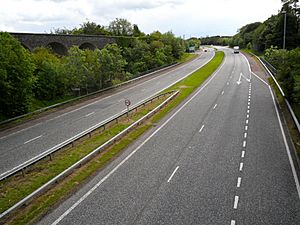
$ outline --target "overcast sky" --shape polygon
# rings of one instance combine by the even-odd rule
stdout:
[[[261,23],[273,14],[277,14],[281,6],[281,0],[174,0],[5,0],[1,2],[0,13],[0,30],[12,32],[29,32],[42,33],[49,32],[54,28],[72,28],[77,27],[85,21],[92,21],[107,26],[109,22],[116,18],[127,18],[131,23],[138,24],[140,30],[146,33],[150,33],[156,30],[163,32],[171,31],[178,36],[184,36],[187,38],[191,36],[234,35],[238,28],[249,23],[260,21]]]

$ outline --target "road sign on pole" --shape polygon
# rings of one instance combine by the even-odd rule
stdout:
[[[129,107],[131,104],[130,100],[129,99],[125,99],[125,104],[127,108],[127,118],[129,114]]]

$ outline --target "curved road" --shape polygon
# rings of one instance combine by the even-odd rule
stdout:
[[[76,109],[30,127],[8,135],[0,137],[0,175],[8,171],[47,150],[67,140],[72,137],[126,109],[124,102],[124,98],[130,99],[133,105],[145,99],[154,95],[205,64],[213,58],[214,54],[213,50],[202,54],[194,60],[180,67],[175,68],[168,72],[162,72],[162,74],[144,82],[127,89],[88,104]]]
[[[299,180],[293,173],[293,167],[287,153],[288,147],[269,87],[255,76],[251,76],[246,58],[239,54],[233,54],[230,50],[224,49],[226,56],[224,63],[215,74],[208,79],[190,98],[159,124],[126,150],[123,154],[103,170],[86,185],[43,219],[39,224],[121,224],[171,224],[218,224],[222,225],[299,224],[300,219]]]

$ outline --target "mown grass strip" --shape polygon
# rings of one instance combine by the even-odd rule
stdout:
[[[219,67],[223,60],[224,56],[224,52],[217,52],[214,58],[207,64],[180,82],[172,86],[167,90],[182,90],[176,98],[157,114],[128,134],[114,145],[90,161],[54,187],[46,193],[34,200],[28,205],[14,215],[11,216],[10,220],[6,221],[7,224],[22,224],[33,223],[46,213],[48,210],[56,205],[78,188],[100,169],[113,159],[124,149],[135,140],[139,137],[161,118],[180,103],[197,88]]]
[[[60,173],[88,154],[96,148],[104,143],[113,137],[146,114],[160,104],[167,96],[164,96],[157,100],[157,99],[143,107],[139,107],[137,112],[130,113],[128,118],[126,117],[120,118],[118,124],[114,124],[100,134],[99,135],[99,130],[94,132],[98,134],[89,139],[86,137],[78,141],[75,147],[68,147],[54,154],[53,160],[45,159],[29,168],[26,172],[24,177],[20,174],[11,177],[0,182],[0,212],[3,212],[34,191]]]
[[[193,59],[197,57],[198,56],[197,54],[189,53],[184,53],[180,59],[176,61],[179,63],[184,63]]]

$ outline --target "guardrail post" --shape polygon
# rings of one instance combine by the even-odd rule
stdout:
[[[22,176],[25,177],[25,168],[24,168],[20,171],[22,172]]]
[[[52,154],[49,154],[50,161],[52,161]]]
[[[89,132],[89,138],[91,138],[91,132]]]
[[[118,124],[118,118],[116,118],[116,124]]]

